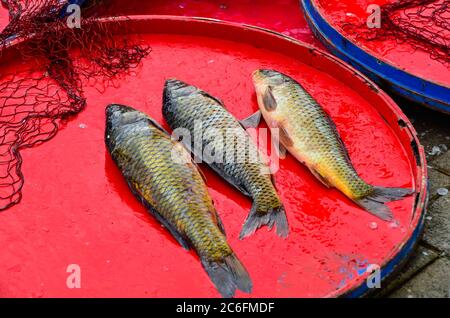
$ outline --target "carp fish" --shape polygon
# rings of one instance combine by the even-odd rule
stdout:
[[[106,121],[105,142],[112,158],[125,178],[132,192],[136,197],[161,224],[169,231],[182,247],[188,250],[192,247],[197,253],[205,270],[220,293],[225,297],[233,297],[237,288],[249,294],[252,288],[252,283],[248,273],[227,242],[223,225],[216,211],[203,178],[192,159],[190,154],[181,143],[174,141],[162,127],[147,115],[128,106],[113,104],[106,107]],[[185,160],[175,160],[181,158]]]
[[[192,138],[188,139],[183,137],[182,141],[199,160],[206,162],[212,169],[246,196],[251,197],[253,202],[250,212],[244,224],[240,234],[241,239],[251,235],[260,227],[266,225],[271,229],[276,224],[276,234],[283,238],[287,237],[289,229],[284,208],[276,190],[270,168],[262,158],[258,148],[242,125],[233,115],[228,112],[221,101],[202,90],[196,87],[175,79],[166,80],[163,95],[163,116],[171,128],[175,131],[182,129],[186,130]],[[204,156],[207,148],[210,156]]]
[[[302,163],[307,166],[315,177],[327,187],[335,187],[362,208],[385,221],[393,220],[393,215],[390,209],[384,203],[400,199],[408,195],[412,194],[412,190],[404,188],[390,188],[371,185],[365,182],[358,174],[352,164],[345,146],[340,137],[335,125],[329,116],[317,102],[297,81],[286,75],[273,70],[257,70],[252,74],[260,112],[253,115],[256,119],[261,114],[271,130],[278,129],[278,140],[272,140],[280,146],[278,150],[280,157],[284,157],[286,150]]]

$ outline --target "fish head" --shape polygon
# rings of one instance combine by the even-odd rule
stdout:
[[[282,90],[285,85],[288,84],[288,78],[283,74],[273,70],[260,69],[255,71],[254,71],[252,76],[259,107],[265,119],[270,121],[269,116],[273,117],[276,112],[277,114],[277,103],[276,98],[274,92]]]
[[[190,95],[198,91],[198,88],[197,88],[182,81],[175,79],[169,79],[165,81],[163,97],[164,99],[164,103],[167,101],[173,100],[178,98]]]
[[[252,73],[253,82],[256,88],[264,88],[264,89],[270,86],[273,87],[277,86],[282,85],[287,82],[286,81],[287,77],[283,74],[279,72],[274,70],[264,69],[259,69],[257,70]]]
[[[107,106],[106,111],[106,125],[108,129],[118,128],[122,126],[132,124],[147,118],[145,114],[129,106],[122,105],[118,104],[112,104]]]
[[[140,122],[144,122],[145,119],[149,119],[147,115],[129,106],[122,105],[118,104],[112,104],[107,106],[105,111],[106,115],[106,123],[105,136],[107,140],[111,138],[114,139],[114,136],[121,132],[127,127],[132,124]]]
[[[163,101],[162,112],[165,119],[170,126],[178,127],[180,123],[174,124],[178,122],[176,114],[180,114],[181,110],[186,110],[187,108],[196,106],[199,103],[193,103],[189,101],[194,101],[200,91],[197,87],[188,84],[182,81],[175,79],[168,79],[165,83],[163,93]]]

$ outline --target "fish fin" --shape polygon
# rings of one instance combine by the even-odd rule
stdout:
[[[226,236],[226,234],[225,230],[224,225],[219,215],[215,209],[212,209],[210,212],[210,213],[215,221],[218,227],[222,233]],[[213,201],[213,205],[214,207],[214,203]]]
[[[166,130],[157,122],[151,118],[150,119],[148,116],[147,121],[150,123],[160,130],[166,134],[170,136],[170,135],[167,130]]]
[[[274,149],[277,156],[282,159],[285,159],[287,151],[285,147],[280,143],[279,138],[275,137],[272,133],[271,139],[273,148]]]
[[[216,97],[211,95],[208,93],[202,90],[199,90],[199,94],[200,94],[207,98],[211,99],[219,104],[223,107],[225,108],[223,101]]]
[[[286,238],[289,232],[289,228],[284,208],[283,206],[279,207],[280,208],[271,209],[265,213],[257,212],[257,206],[256,202],[254,202],[250,212],[244,224],[239,237],[241,240],[253,234],[256,230],[265,225],[267,225],[271,230],[274,225],[276,225],[276,232],[278,236],[282,238]]]
[[[385,221],[391,221],[393,220],[393,216],[392,212],[389,208],[388,206],[383,203],[373,200],[369,198],[361,198],[363,199],[355,200],[356,203],[368,212],[372,214]]]
[[[408,195],[410,195],[415,192],[410,189],[400,188],[396,188],[374,187],[373,192],[367,196],[361,199],[354,201],[359,205],[367,211],[385,221],[391,221],[393,217],[392,211],[384,203],[392,201],[398,200]]]
[[[222,233],[226,236],[226,233],[224,225],[220,217],[217,212],[215,212],[217,223],[218,226]]]
[[[273,173],[269,176],[271,176],[271,179],[272,183],[276,189],[276,178],[274,174]]]
[[[310,171],[316,178],[318,180],[324,185],[328,188],[332,187],[328,181],[318,172],[315,169],[308,166],[308,167]]]
[[[330,127],[332,127],[332,131],[333,131],[336,138],[341,146],[341,150],[342,150],[344,155],[349,162],[351,162],[349,154],[347,149],[341,137],[338,132],[336,124],[334,122],[328,114],[323,110],[325,116],[324,116]]]
[[[206,176],[203,171],[195,161],[192,157],[191,159],[191,163],[195,166],[205,183],[206,184],[207,184],[207,180]],[[190,150],[188,149],[187,149],[188,151]]]
[[[190,246],[189,244],[182,235],[182,234],[178,232],[174,226],[173,226],[167,221],[154,209],[150,207],[148,207],[148,211],[153,211],[152,214],[172,235],[175,239],[184,249],[188,251],[190,250]]]
[[[289,135],[286,129],[283,125],[281,125],[277,128],[279,128],[279,140],[283,146],[288,147],[290,147],[294,145],[294,143],[290,136]]]
[[[188,242],[178,230],[167,221],[156,209],[152,204],[145,199],[138,189],[138,188],[129,183],[128,183],[130,188],[132,192],[138,200],[140,200],[142,204],[146,207],[150,214],[158,220],[172,235],[179,244],[186,250],[190,250],[190,245]]]
[[[272,111],[276,109],[277,108],[277,104],[272,92],[272,87],[270,86],[268,86],[263,94],[262,98],[264,106],[267,111]]]
[[[385,187],[374,186],[374,190],[370,195],[371,199],[375,200],[379,202],[389,202],[399,200],[406,196],[410,195],[414,193],[414,190],[405,188]]]
[[[252,128],[256,128],[259,124],[261,119],[261,113],[258,109],[258,111],[246,118],[240,121],[240,123],[244,129]]]
[[[201,257],[201,262],[205,270],[221,295],[226,298],[234,297],[236,289],[242,290],[247,293],[251,293],[252,289],[252,281],[247,271],[234,254],[230,254],[219,261],[210,261],[205,257]]]

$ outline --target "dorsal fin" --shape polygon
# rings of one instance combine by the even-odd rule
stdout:
[[[258,110],[253,114],[246,118],[240,121],[241,126],[245,129],[252,128],[257,128],[261,119],[261,112]]]
[[[201,90],[199,90],[199,93],[204,96],[204,97],[209,98],[221,105],[221,106],[225,108],[224,105],[223,101],[218,98],[213,96],[206,92]]]
[[[148,116],[146,117],[148,118],[146,118],[148,122],[157,128],[161,131],[170,136],[169,132],[164,129],[160,124],[153,119]]]

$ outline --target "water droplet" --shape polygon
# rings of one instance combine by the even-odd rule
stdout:
[[[83,129],[87,128],[87,125],[82,123],[80,125],[79,123],[79,128]]]
[[[179,8],[182,9],[184,9],[186,6],[186,4],[182,3],[180,5],[179,3]]]
[[[219,8],[223,10],[227,9],[228,8],[227,5],[222,3],[223,4],[220,4]]]
[[[389,226],[391,228],[398,228],[399,226],[399,222],[396,220],[395,220],[391,222],[390,221]]]
[[[439,196],[444,196],[448,194],[448,192],[449,192],[447,188],[441,188],[437,189],[437,194],[441,195]]]
[[[369,228],[373,230],[377,229],[378,228],[378,224],[375,222],[370,222],[369,224]]]

